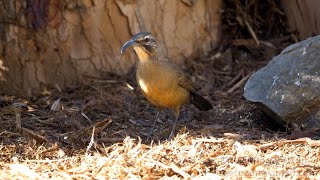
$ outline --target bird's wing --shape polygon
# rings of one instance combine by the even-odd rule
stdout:
[[[178,74],[178,85],[190,91],[195,92],[195,88],[192,82],[190,77],[183,72],[181,71],[179,71]]]
[[[190,77],[180,69],[177,65],[169,63],[169,62],[171,62],[166,59],[165,61],[161,61],[162,65],[166,66],[166,68],[172,69],[176,74],[178,78],[178,85],[188,90],[189,91],[194,92],[196,91],[194,86],[192,82]]]

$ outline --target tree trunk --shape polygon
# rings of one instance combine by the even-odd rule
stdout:
[[[289,27],[292,32],[296,32],[298,33],[298,37],[301,41],[309,37],[320,34],[320,1],[318,0],[282,0],[282,4],[286,14],[288,18],[289,26],[291,27]]]
[[[165,45],[169,57],[178,63],[182,62],[186,59],[205,54],[217,45],[219,34],[221,0],[162,0],[156,1],[144,0],[24,0],[0,0],[0,81],[1,89],[20,90],[32,93],[56,86],[63,88],[77,84],[86,77],[104,78],[106,72],[121,74],[126,73],[135,61],[136,57],[132,52],[121,55],[120,50],[122,44],[131,38],[132,34],[142,31],[149,31],[161,42]]]

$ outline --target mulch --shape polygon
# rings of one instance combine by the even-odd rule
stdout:
[[[250,0],[235,1],[230,0],[225,2],[227,7],[222,15],[224,37],[220,46],[213,50],[209,55],[186,61],[184,69],[192,78],[199,90],[200,94],[207,98],[213,104],[214,110],[207,112],[201,112],[191,105],[187,105],[183,108],[176,132],[187,132],[197,137],[212,136],[219,137],[223,136],[249,140],[258,140],[262,137],[266,138],[270,137],[290,137],[290,131],[273,123],[271,119],[265,115],[252,104],[246,101],[242,96],[244,84],[251,74],[268,63],[271,58],[279,53],[284,48],[297,40],[295,34],[286,30],[286,21],[284,13],[274,1]],[[146,137],[154,121],[156,109],[145,100],[136,85],[133,70],[125,76],[109,74],[103,79],[88,79],[77,87],[69,88],[61,91],[60,88],[51,89],[33,97],[13,94],[2,94],[0,100],[0,140],[9,150],[11,145],[19,145],[20,149],[16,147],[14,151],[23,152],[28,157],[33,158],[34,154],[28,154],[28,149],[40,144],[52,148],[60,147],[71,153],[86,148],[94,135],[97,149],[111,145],[117,142],[121,142],[128,136],[135,138],[141,138],[142,142],[146,143]],[[163,110],[157,123],[153,139],[156,142],[166,140],[170,133],[173,117],[169,110]],[[3,161],[9,161],[12,156],[9,152],[1,157]]]

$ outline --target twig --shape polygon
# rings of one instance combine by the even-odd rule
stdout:
[[[299,41],[297,37],[296,38],[295,34],[291,33],[291,36],[295,43],[298,43]]]
[[[61,110],[60,99],[62,98],[59,98],[55,101],[54,102],[51,106],[50,109],[52,111],[56,111]]]
[[[303,168],[307,169],[308,168],[314,170],[320,170],[320,167],[319,166],[305,165],[300,165],[298,166],[292,167],[296,169],[297,168]]]
[[[31,130],[22,127],[22,134],[29,136],[34,139],[41,143],[45,142],[49,142],[45,137],[37,134]]]
[[[224,136],[227,137],[227,138],[239,140],[239,139],[243,139],[245,136],[240,134],[230,133],[224,133],[223,137]]]
[[[9,135],[9,137],[14,136],[19,136],[22,134],[8,131],[4,130],[6,131],[2,131],[0,134],[0,137],[4,137],[4,135],[7,139]]]
[[[320,145],[320,140],[312,140],[309,138],[299,138],[301,139],[291,140],[286,140],[273,142],[261,145],[261,146],[258,147],[263,150],[264,149],[266,149],[273,146],[277,146],[280,147],[287,144],[307,144],[311,146],[315,146],[319,147]]]
[[[230,86],[236,82],[242,75],[242,71],[240,71],[230,82],[226,84],[226,87]]]
[[[249,74],[243,78],[231,88],[226,92],[228,93],[232,93],[233,92],[238,88],[249,78],[251,74]]]
[[[213,71],[212,69],[213,73],[221,75],[231,75],[231,72],[226,72],[213,69]]]
[[[91,125],[92,123],[92,122],[90,118],[82,111],[84,110],[81,110],[81,114]]]
[[[112,121],[112,119],[108,118],[106,118],[94,124],[89,126],[90,127],[85,128],[85,132],[86,130],[89,134],[89,130],[90,132],[92,128],[96,128],[96,131],[94,132],[98,133],[100,132],[108,126]],[[79,130],[82,131],[83,131],[83,129]]]
[[[266,41],[260,41],[261,44],[266,46],[267,47],[274,49],[276,49],[276,46],[270,42]]]
[[[93,145],[94,143],[94,139],[95,127],[93,127],[92,133],[91,137],[90,142],[87,147],[86,152],[85,154],[88,155],[88,152]]]
[[[93,173],[97,176],[100,171],[106,166],[107,166],[111,159],[118,154],[119,154],[120,149],[115,149],[115,150],[111,152],[109,156],[107,158],[105,162],[102,166],[100,166],[96,172]]]
[[[256,35],[251,26],[247,20],[248,19],[243,18],[246,25],[248,29],[248,30],[252,37],[255,41],[258,46],[260,46],[260,43]]]

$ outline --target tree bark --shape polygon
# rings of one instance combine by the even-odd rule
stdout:
[[[0,0],[0,84],[3,90],[18,90],[31,93],[40,92],[46,88],[57,86],[61,88],[73,86],[77,84],[87,77],[104,78],[107,71],[119,74],[123,74],[127,72],[135,61],[136,57],[132,52],[121,55],[120,50],[122,44],[131,38],[132,34],[142,31],[150,31],[160,42],[165,45],[168,56],[177,63],[182,63],[185,59],[194,57],[208,53],[213,48],[217,46],[220,29],[220,16],[221,0],[182,0],[178,1],[172,0],[162,0],[156,1],[142,0],[22,0]]]
[[[320,34],[320,1],[318,0],[282,0],[282,4],[288,19],[290,31],[299,33],[298,34],[298,36],[299,40],[303,40],[309,37]]]

